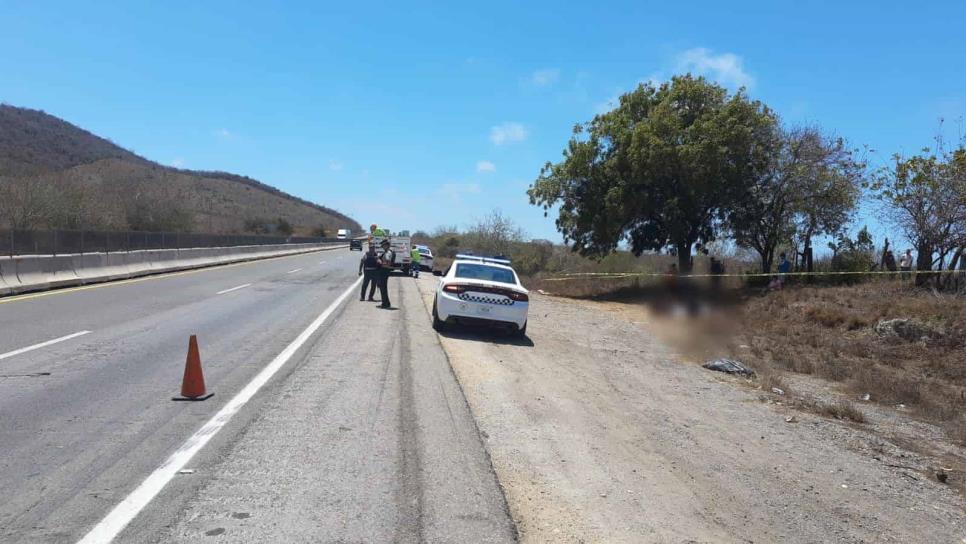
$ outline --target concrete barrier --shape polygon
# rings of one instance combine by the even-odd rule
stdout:
[[[0,257],[0,296],[14,293],[16,288],[20,285],[19,279],[16,273],[16,268],[15,263],[12,259],[5,257]]]
[[[180,264],[180,256],[178,250],[157,250],[152,252],[151,259],[151,268],[156,273],[162,273],[177,270]]]
[[[81,285],[224,264],[330,249],[345,248],[343,244],[290,244],[265,246],[241,246],[222,248],[195,248],[163,250],[146,250],[118,253],[99,253],[46,256],[0,257],[0,296],[77,285]]]
[[[72,255],[59,255],[57,256],[43,256],[13,257],[20,282],[18,292],[29,290],[42,290],[80,284],[80,280],[74,271]]]

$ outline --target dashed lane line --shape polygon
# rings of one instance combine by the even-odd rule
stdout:
[[[0,360],[6,359],[18,355],[65,341],[91,333],[91,331],[85,330],[43,342],[29,346],[5,353],[0,354]]]
[[[228,293],[249,287],[253,284],[250,283],[246,283],[248,284],[245,284],[234,287],[217,292],[216,295],[220,295]]]

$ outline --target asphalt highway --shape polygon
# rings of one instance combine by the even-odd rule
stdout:
[[[359,253],[340,249],[0,300],[0,542],[77,542],[144,487],[169,457],[183,450],[240,392],[255,392],[233,415],[203,437],[206,441],[182,471],[121,524],[109,522],[106,533],[117,542],[188,541],[224,534],[231,541],[270,541],[280,525],[289,531],[280,541],[334,541],[513,540],[513,529],[477,430],[443,352],[420,312],[418,321],[406,320],[406,300],[413,297],[409,278],[392,278],[397,311],[381,311],[350,293],[345,303],[333,306],[356,281]],[[205,402],[172,402],[179,391],[189,335],[198,335],[206,383],[215,396]],[[277,370],[259,390],[250,385],[281,357]],[[278,496],[285,499],[264,502],[254,498]]]

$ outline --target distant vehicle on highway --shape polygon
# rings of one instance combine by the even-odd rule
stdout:
[[[422,245],[413,245],[419,252],[421,258],[420,263],[420,270],[433,271],[433,254],[431,250],[428,246]]]
[[[457,255],[453,263],[445,273],[433,272],[441,276],[433,304],[433,328],[439,332],[454,324],[463,324],[493,326],[505,328],[519,336],[525,336],[527,327],[529,300],[528,290],[523,287],[509,260],[468,255]]]
[[[337,234],[337,239],[347,239],[351,237],[351,230],[349,229],[338,229]]]
[[[349,247],[350,251],[355,250],[363,251],[363,246],[362,241],[361,239],[351,239],[350,242]]]

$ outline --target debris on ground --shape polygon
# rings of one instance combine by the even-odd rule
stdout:
[[[702,366],[707,369],[732,374],[736,374],[746,376],[754,376],[755,372],[740,362],[732,359],[720,358],[706,363]]]
[[[772,390],[773,393],[779,395],[783,395],[785,394],[784,390],[781,389],[776,387],[773,387]]]
[[[942,332],[925,323],[914,319],[896,318],[897,319],[881,320],[875,325],[874,330],[879,336],[884,337],[899,338],[911,342],[923,340],[923,341],[942,338]]]

